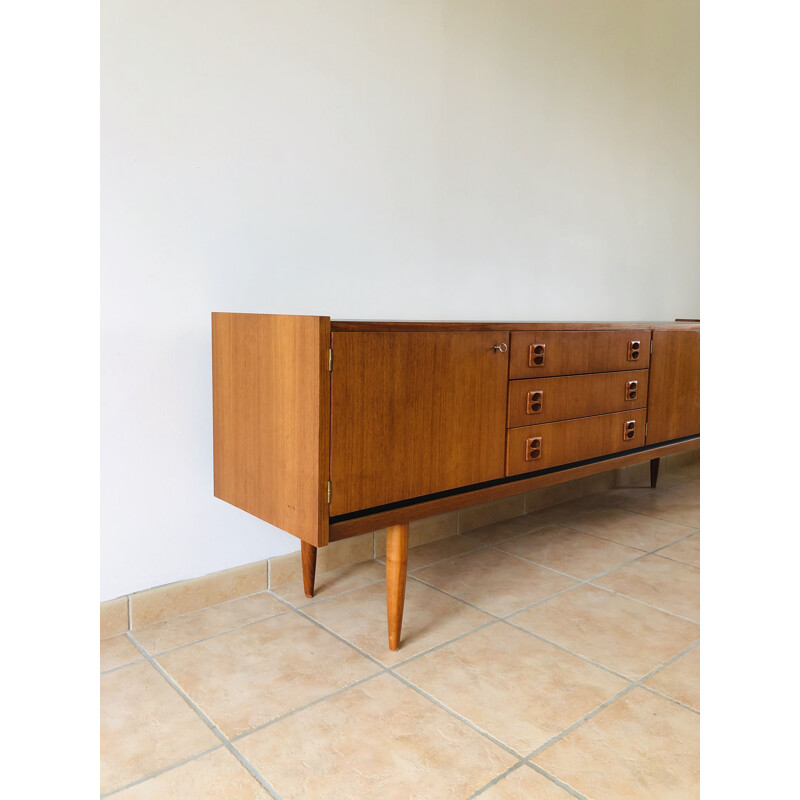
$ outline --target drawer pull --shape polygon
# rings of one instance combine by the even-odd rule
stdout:
[[[635,428],[636,424],[636,420],[629,420],[624,423],[623,437],[625,441],[631,440],[635,438],[636,432]]]
[[[527,414],[537,414],[542,412],[543,408],[543,390],[535,390],[527,392]]]
[[[537,436],[526,439],[525,446],[525,461],[532,461],[541,458],[542,440],[542,436]]]
[[[529,352],[529,366],[534,367],[540,367],[544,365],[545,359],[545,353],[546,345],[542,343],[530,345]]]
[[[496,346],[495,344],[492,349],[496,352],[504,353],[507,352],[508,348],[507,344],[504,342]]]
[[[641,343],[640,340],[633,340],[628,343],[628,353],[627,357],[629,361],[634,361],[639,360]]]
[[[626,383],[625,396],[625,400],[635,400],[638,394],[638,380],[631,380]]]

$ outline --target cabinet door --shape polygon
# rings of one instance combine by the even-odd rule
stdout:
[[[700,334],[698,330],[682,331],[667,330],[653,332],[653,350],[651,358],[648,399],[647,434],[647,445],[697,434],[700,430]]]
[[[333,366],[331,389],[331,469],[332,495],[330,514],[335,516],[504,477],[508,353],[495,350],[495,345],[508,344],[509,332],[461,332],[336,332],[332,334]]]

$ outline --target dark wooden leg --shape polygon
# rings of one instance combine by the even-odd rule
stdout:
[[[389,647],[391,651],[396,651],[399,646],[403,614],[406,583],[409,527],[407,523],[388,527],[387,531],[386,554],[387,604],[387,612]]]
[[[651,488],[656,488],[660,464],[660,458],[656,458],[651,460],[650,461],[650,472]]]
[[[314,594],[315,575],[317,554],[317,548],[309,543],[302,541],[301,548],[303,579],[305,596],[311,598]]]

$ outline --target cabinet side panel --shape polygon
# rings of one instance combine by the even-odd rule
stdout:
[[[212,313],[214,455],[214,495],[318,547],[328,543],[327,489],[329,448],[330,386],[327,358],[330,336],[329,318],[317,317]]]
[[[653,351],[651,359],[648,399],[648,424],[647,445],[700,433],[700,331],[664,331],[654,330],[653,335]]]

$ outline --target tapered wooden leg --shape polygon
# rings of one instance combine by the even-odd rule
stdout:
[[[301,548],[303,579],[305,596],[311,598],[314,594],[315,575],[317,554],[317,547],[316,547],[302,540]]]
[[[403,614],[406,583],[408,548],[408,536],[409,528],[408,523],[389,527],[387,531],[386,555],[387,601],[387,613],[389,648],[393,651],[397,650],[399,646]]]
[[[651,488],[656,488],[657,481],[659,472],[660,462],[660,458],[656,458],[651,460],[650,461],[650,470]]]

